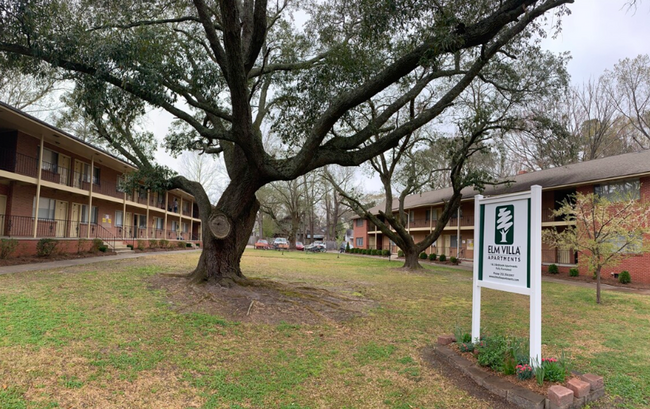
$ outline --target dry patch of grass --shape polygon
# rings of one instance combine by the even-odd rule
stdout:
[[[410,408],[488,408],[491,404],[471,396],[423,360],[421,352],[439,334],[452,332],[457,324],[469,329],[471,312],[471,275],[467,271],[437,268],[412,274],[397,269],[399,264],[348,255],[246,251],[242,268],[255,285],[232,290],[187,286],[180,280],[161,277],[158,273],[182,273],[193,269],[199,254],[166,255],[0,277],[0,408],[96,407],[101,408]],[[544,284],[543,352],[556,356],[563,351],[572,356],[577,370],[605,374],[611,407],[645,407],[650,389],[647,348],[637,347],[650,342],[647,319],[650,314],[650,301],[644,296],[605,293],[605,306],[595,306],[592,291],[558,284]],[[525,336],[528,329],[527,297],[484,290],[483,325],[488,332]]]

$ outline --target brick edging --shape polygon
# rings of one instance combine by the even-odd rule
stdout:
[[[512,383],[502,378],[488,372],[456,353],[445,345],[439,343],[433,347],[433,352],[436,357],[448,363],[471,379],[478,385],[483,387],[492,393],[505,399],[509,402],[521,408],[528,409],[577,409],[604,396],[604,386],[601,377],[588,374],[582,376],[582,380],[590,385],[588,393],[582,393],[580,397],[574,396],[574,390],[558,385],[553,386],[558,392],[563,393],[565,397],[563,401],[556,401],[555,395],[548,398],[523,387]]]

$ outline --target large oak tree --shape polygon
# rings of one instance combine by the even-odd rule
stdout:
[[[421,0],[398,2],[382,0],[279,1],[255,0],[132,1],[0,0],[0,50],[11,61],[41,60],[68,73],[69,78],[75,80],[99,131],[117,149],[127,147],[123,154],[143,169],[155,170],[145,146],[117,120],[151,106],[162,108],[182,121],[184,128],[171,134],[166,144],[172,150],[196,149],[208,154],[223,154],[231,181],[218,203],[213,207],[201,185],[178,176],[168,179],[169,186],[185,189],[195,196],[203,222],[204,249],[193,278],[228,283],[243,278],[239,263],[260,206],[254,194],[260,187],[275,180],[291,180],[330,163],[353,167],[397,145],[401,139],[440,115],[492,61],[513,58],[527,47],[528,39],[540,28],[538,19],[554,9],[560,15],[571,0]],[[264,149],[262,133],[271,133],[283,140],[282,154],[272,154]],[[419,108],[416,117],[402,114],[413,101]],[[366,114],[375,105],[381,108],[371,116]],[[293,22],[293,15],[305,20],[304,24]]]

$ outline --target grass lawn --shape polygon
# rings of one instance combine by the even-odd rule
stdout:
[[[414,274],[401,271],[396,263],[349,255],[286,253],[247,250],[243,259],[244,273],[249,277],[301,284],[374,301],[365,316],[342,322],[327,320],[317,325],[240,323],[171,303],[165,291],[152,289],[147,279],[160,272],[186,272],[195,265],[199,253],[157,256],[44,271],[0,276],[0,408],[363,408],[488,408],[488,404],[469,396],[422,360],[420,349],[433,343],[436,335],[452,333],[457,324],[469,330],[471,317],[471,272],[438,268]],[[608,399],[600,407],[642,408],[650,405],[650,297],[605,291],[602,305],[595,305],[595,290],[545,282],[543,289],[543,347],[545,356],[558,356],[563,352],[571,357],[576,370],[604,375]],[[486,332],[527,336],[528,327],[528,299],[522,296],[483,289],[483,325]]]

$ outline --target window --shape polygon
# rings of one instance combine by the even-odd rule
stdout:
[[[639,254],[643,252],[643,237],[639,237],[635,235],[631,235],[630,237],[620,236],[614,237],[610,240],[607,241],[613,245],[613,251],[617,251],[624,246],[626,247],[619,251],[624,254]],[[628,245],[626,246],[626,242]]]
[[[88,206],[86,205],[82,205],[81,210],[81,222],[84,223],[88,223]],[[91,223],[97,224],[98,222],[98,208],[95,206],[93,206],[91,212]]]
[[[431,211],[430,210],[426,210],[425,213],[425,220],[426,222],[430,221],[430,215]]]
[[[356,247],[359,248],[363,247],[363,238],[356,238]]]
[[[117,176],[116,185],[116,191],[121,193],[125,192],[124,184],[125,182],[124,177],[123,175],[119,175]]]
[[[147,227],[147,221],[145,216],[143,215],[138,215],[138,227],[141,229],[146,229]]]
[[[155,228],[158,230],[163,230],[163,220],[164,219],[156,217],[158,218],[155,218]]]
[[[364,219],[357,219],[355,223],[356,223],[356,227],[363,227],[364,225]]]
[[[122,227],[123,225],[123,212],[121,211],[116,211],[115,214],[115,226],[118,227]]]
[[[43,154],[42,169],[48,171],[55,173],[59,170],[57,169],[58,165],[58,153],[46,148],[43,149]]]
[[[433,221],[437,221],[438,217],[438,209],[436,208],[437,209],[432,209],[432,211],[431,216],[432,214],[432,219]]]
[[[171,230],[173,231],[177,231],[178,229],[178,222],[176,221],[172,221],[171,226]]]
[[[410,223],[414,222],[415,217],[415,213],[412,209],[409,213],[409,221]]]
[[[182,224],[182,231],[184,232],[188,232],[188,224],[184,222]]]
[[[90,165],[86,163],[80,161],[81,165],[81,171],[80,180],[83,182],[90,183],[91,179]]]
[[[38,216],[38,220],[54,220],[55,216],[55,212],[56,202],[54,199],[45,198],[41,197],[39,201]],[[32,217],[35,215],[36,197],[34,197]]]
[[[188,212],[189,210],[189,202],[185,201],[183,203],[182,209],[183,207],[183,212]]]
[[[449,237],[451,238],[450,242],[450,247],[453,248],[457,248],[458,246],[458,237],[457,235],[453,235]]]
[[[594,194],[602,198],[612,201],[620,201],[630,199],[640,200],[640,183],[638,179],[632,179],[634,180],[629,180],[596,185],[594,187]]]
[[[101,168],[95,167],[93,171],[93,184],[99,185],[100,183],[100,169]]]

